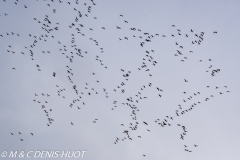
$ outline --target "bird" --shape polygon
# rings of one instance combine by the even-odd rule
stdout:
[[[130,116],[117,124],[124,134],[122,138],[117,137],[114,143],[116,145],[121,141],[131,140],[132,143],[136,140],[132,136],[136,135],[133,131],[137,131],[137,139],[142,137],[141,128],[146,127],[143,131],[149,135],[155,134],[152,123],[142,116],[147,109],[149,113],[155,111],[154,107],[160,107],[156,100],[165,102],[168,98],[178,100],[185,104],[173,106],[168,116],[161,114],[162,118],[154,118],[158,127],[165,127],[172,126],[176,123],[182,130],[176,130],[177,134],[180,134],[180,139],[184,140],[187,136],[188,131],[174,115],[179,116],[184,116],[187,114],[191,114],[193,109],[219,95],[223,96],[230,91],[229,87],[223,85],[216,87],[211,85],[220,83],[211,83],[205,82],[210,86],[194,85],[200,90],[202,86],[201,93],[191,88],[194,79],[176,89],[177,98],[169,90],[164,88],[175,86],[164,85],[169,82],[165,78],[173,78],[164,75],[165,72],[161,72],[162,65],[169,64],[173,66],[177,66],[177,70],[183,69],[184,74],[189,75],[188,69],[193,71],[190,76],[206,74],[209,76],[216,76],[220,71],[220,69],[206,69],[203,67],[214,68],[212,62],[214,57],[199,60],[198,57],[205,57],[204,53],[198,55],[195,49],[199,45],[210,41],[205,41],[205,32],[198,33],[192,29],[182,32],[187,29],[174,28],[179,24],[168,25],[168,29],[175,29],[173,31],[160,34],[160,30],[147,30],[147,28],[139,28],[134,26],[140,26],[133,23],[128,15],[117,14],[114,21],[111,21],[111,26],[107,23],[100,25],[102,18],[100,13],[98,18],[94,10],[96,3],[92,0],[86,2],[74,1],[51,0],[43,5],[39,5],[40,9],[44,10],[44,7],[50,9],[50,15],[37,16],[30,18],[31,23],[35,23],[36,27],[28,29],[25,36],[20,32],[21,28],[16,25],[14,30],[3,31],[0,36],[1,39],[15,39],[19,41],[25,40],[26,46],[21,46],[21,42],[16,46],[15,41],[9,41],[4,50],[10,57],[14,56],[16,57],[21,56],[29,67],[37,70],[31,71],[31,76],[37,77],[36,85],[41,86],[37,89],[33,87],[29,96],[34,96],[33,102],[34,107],[34,111],[44,114],[43,119],[44,123],[47,117],[46,125],[50,128],[55,121],[51,118],[56,114],[58,109],[53,109],[54,105],[54,100],[59,101],[60,108],[67,103],[69,106],[65,110],[71,109],[70,113],[78,111],[78,114],[86,114],[86,110],[90,111],[88,116],[93,116],[95,111],[93,107],[97,107],[104,112],[108,113],[108,109],[114,112],[109,118],[124,112]],[[175,52],[172,59],[158,59],[163,54],[161,48],[165,43],[158,43],[158,40],[167,40],[167,36],[177,40],[172,41],[166,41],[168,47],[172,47]],[[9,70],[19,70],[10,72],[18,80],[16,76],[22,75],[24,68],[16,66],[22,62],[20,60],[15,64],[10,66]],[[59,13],[62,8],[72,13],[69,18],[69,15],[61,16]],[[22,8],[27,14],[33,5],[23,4]],[[51,77],[47,86],[42,87],[39,80],[47,79]],[[91,103],[101,104],[96,100],[100,100],[107,106],[91,106]],[[95,118],[91,121],[95,124],[88,127],[99,125],[98,118]],[[9,133],[12,135],[18,134],[23,137],[26,132],[22,130],[23,134],[20,132]],[[1,20],[9,18],[15,18],[5,13]],[[192,152],[190,146],[184,145],[185,151]],[[109,50],[109,47],[113,49],[118,50],[120,55]],[[74,123],[70,121],[71,127],[77,127],[77,122]],[[163,73],[159,80],[153,77],[161,75]],[[129,53],[121,49],[128,49],[130,44]],[[12,2],[19,6],[18,0]],[[35,135],[39,133],[30,133],[30,137]],[[179,83],[188,82],[185,78],[184,81],[179,81]],[[217,34],[217,31],[213,32],[210,36]],[[60,8],[56,3],[62,3]],[[214,88],[218,89],[216,96]],[[61,23],[68,19],[68,23]],[[171,75],[180,76],[177,74],[171,73]],[[135,48],[137,52],[131,53]],[[218,79],[214,77],[211,82]],[[46,63],[51,63],[50,68]],[[163,84],[163,88],[157,84]],[[144,106],[144,104],[149,104],[149,106]],[[146,158],[146,153],[142,155]],[[203,63],[194,63],[199,61]],[[54,18],[51,14],[55,14]],[[105,44],[109,41],[109,45]],[[29,59],[31,63],[27,63]],[[61,18],[56,19],[56,16]]]

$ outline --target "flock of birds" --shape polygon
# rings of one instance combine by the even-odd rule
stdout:
[[[98,40],[93,37],[88,37],[88,32],[94,32],[95,28],[93,27],[87,29],[88,31],[83,32],[83,27],[86,30],[86,25],[81,23],[81,19],[88,18],[98,19],[98,17],[91,15],[93,8],[98,5],[93,0],[89,0],[86,4],[78,0],[73,1],[57,0],[44,0],[46,7],[52,9],[52,14],[57,14],[58,10],[54,7],[54,3],[58,3],[69,6],[74,10],[73,22],[67,25],[68,29],[72,31],[70,42],[71,45],[65,44],[54,36],[59,32],[61,32],[61,27],[66,24],[61,24],[52,19],[50,15],[46,15],[42,18],[33,17],[33,21],[39,25],[39,29],[44,33],[39,35],[28,34],[28,38],[31,39],[32,43],[24,47],[24,51],[18,53],[14,50],[14,46],[10,44],[7,47],[6,53],[10,54],[21,54],[32,61],[36,61],[36,56],[39,52],[38,44],[42,42],[48,45],[49,39],[54,40],[59,47],[60,56],[64,56],[66,59],[66,65],[65,69],[67,80],[72,86],[72,88],[61,87],[61,85],[56,85],[56,95],[65,100],[66,94],[63,93],[68,89],[72,89],[76,95],[76,98],[72,99],[68,107],[75,108],[79,110],[87,104],[84,100],[87,96],[102,94],[107,99],[113,95],[109,95],[109,90],[119,93],[123,98],[128,85],[128,82],[131,78],[133,72],[137,73],[141,72],[153,79],[154,77],[153,67],[158,67],[158,62],[156,57],[155,59],[156,52],[154,49],[146,50],[144,46],[158,38],[174,38],[178,36],[182,36],[188,39],[190,45],[201,45],[204,41],[205,32],[196,33],[192,28],[188,33],[183,33],[180,29],[176,29],[176,25],[170,26],[177,32],[170,34],[164,34],[145,32],[138,28],[129,26],[129,21],[125,19],[123,14],[119,15],[118,19],[128,26],[132,34],[120,37],[117,37],[120,43],[123,41],[127,41],[133,38],[138,40],[139,46],[144,54],[141,64],[135,71],[120,69],[120,72],[122,76],[122,82],[111,89],[107,89],[107,87],[102,87],[100,80],[96,79],[96,83],[102,91],[99,89],[94,88],[92,84],[86,82],[84,86],[79,86],[77,81],[72,78],[75,76],[73,64],[78,62],[78,58],[84,58],[90,52],[80,48],[76,41],[79,37],[89,41],[99,48],[99,53],[96,54],[94,61],[100,65],[98,66],[107,69],[110,67],[104,60],[101,55],[105,53],[105,51]],[[147,100],[148,98],[145,94],[145,90],[151,88],[159,99],[160,98],[164,97],[164,91],[160,86],[156,86],[153,82],[150,82],[142,85],[134,95],[125,97],[125,101],[120,101],[116,99],[113,100],[111,110],[114,111],[121,105],[130,109],[130,114],[132,121],[127,124],[119,124],[119,126],[123,128],[123,135],[117,137],[113,142],[114,145],[127,140],[133,141],[138,138],[142,138],[142,134],[135,137],[130,133],[138,130],[139,126],[144,126],[147,132],[151,132],[151,126],[148,121],[138,119],[138,112],[142,109],[138,107],[142,100]],[[202,94],[199,90],[194,93],[190,93],[183,91],[185,97],[182,102],[176,106],[176,112],[154,120],[155,124],[160,127],[171,127],[175,126],[173,122],[176,121],[177,117],[188,114],[202,103],[208,101],[218,95],[215,94],[206,97],[200,101],[195,98]],[[46,124],[49,128],[53,124],[54,120],[50,113],[54,111],[49,104],[49,99],[53,96],[48,93],[33,93],[34,98],[31,100],[35,103],[42,109],[42,113],[46,116]],[[187,54],[194,54],[194,50],[186,51],[185,47],[177,40],[174,45],[176,48],[176,52],[174,56],[179,59],[180,63],[184,62],[189,60]],[[216,89],[220,95],[230,92],[227,86],[223,85],[224,86],[206,86],[207,89]],[[208,76],[215,77],[222,70],[218,68],[214,68],[211,63],[207,69]],[[181,127],[181,133],[179,133],[179,139],[184,141],[185,138],[188,132],[187,127],[182,124],[177,123],[177,127]],[[0,38],[3,40],[5,36],[11,36],[15,39],[15,36],[22,37],[21,33],[10,32],[4,33],[0,33]],[[2,3],[13,3],[27,10],[29,6],[23,4],[18,0],[11,2],[4,0]],[[190,145],[184,145],[184,151],[189,152],[193,151],[192,147],[198,147],[197,143]],[[36,71],[41,72],[42,68],[40,64],[36,63]],[[199,62],[207,61],[210,63],[214,60],[211,57],[206,60],[199,60]],[[58,78],[58,74],[56,71],[52,71],[52,75],[54,78]],[[78,5],[85,7],[85,12],[78,9]],[[51,51],[42,50],[42,54],[51,54]],[[104,26],[100,28],[104,31],[107,31],[108,27]],[[116,26],[116,32],[123,28],[120,26]],[[11,70],[18,71],[17,67],[13,66]],[[183,83],[188,83],[188,79],[182,79]],[[23,135],[19,132],[17,133],[9,133],[13,136],[16,134]],[[94,118],[93,123],[97,123],[98,118]],[[8,16],[10,13],[5,13],[0,16]],[[99,73],[92,72],[92,77]],[[75,122],[69,122],[69,124],[74,126]],[[217,31],[212,31],[213,35],[217,34]],[[184,104],[188,102],[192,104],[188,106]],[[21,142],[25,140],[20,137]],[[29,134],[32,136],[35,134],[31,133]],[[144,154],[142,155],[145,157],[148,155]]]

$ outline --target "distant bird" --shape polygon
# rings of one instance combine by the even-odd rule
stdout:
[[[5,52],[10,56],[22,56],[26,61],[30,60],[29,67],[37,69],[30,73],[35,77],[47,79],[52,76],[57,78],[52,78],[48,88],[39,88],[44,91],[36,90],[32,92],[33,100],[34,104],[46,119],[44,121],[49,128],[54,122],[52,116],[56,115],[55,109],[51,109],[53,99],[59,101],[61,106],[67,104],[73,113],[77,111],[81,114],[87,114],[88,105],[88,101],[97,102],[98,99],[108,98],[111,101],[102,109],[108,109],[115,113],[109,117],[122,114],[122,107],[129,109],[129,119],[125,118],[122,122],[117,124],[120,129],[123,129],[124,136],[115,140],[113,144],[118,144],[119,141],[134,140],[133,135],[138,140],[144,135],[132,133],[143,128],[144,133],[150,134],[150,127],[155,127],[147,120],[141,120],[144,113],[141,106],[150,103],[148,110],[154,112],[155,110],[151,104],[157,103],[157,100],[164,100],[165,96],[165,88],[173,86],[164,86],[164,93],[156,79],[150,79],[154,76],[160,74],[161,66],[155,67],[162,64],[158,59],[162,49],[153,44],[159,40],[168,40],[164,37],[171,37],[176,39],[169,44],[176,50],[173,54],[173,61],[168,63],[173,66],[183,66],[187,70],[183,70],[186,79],[190,77],[188,70],[194,70],[195,74],[200,75],[207,73],[208,76],[216,76],[221,70],[213,68],[213,64],[209,64],[214,60],[207,57],[204,61],[197,59],[202,64],[196,63],[200,69],[189,68],[189,65],[194,63],[199,56],[195,52],[193,45],[201,45],[204,39],[204,32],[195,33],[193,29],[188,29],[185,33],[176,28],[174,24],[168,26],[173,31],[160,34],[152,30],[145,30],[135,27],[138,24],[133,24],[129,26],[130,22],[121,14],[116,18],[121,21],[112,21],[111,27],[101,25],[96,28],[97,22],[106,17],[93,17],[97,14],[91,12],[95,5],[94,0],[83,2],[78,0],[74,1],[50,0],[42,6],[50,10],[49,15],[38,16],[35,18],[33,17],[29,20],[37,26],[34,31],[29,29],[25,36],[14,31],[20,31],[16,20],[15,29],[6,31],[0,34],[0,38],[15,39],[18,41],[26,40],[26,46],[20,46],[14,41],[10,41],[5,47]],[[202,86],[201,95],[200,92],[188,90],[194,82],[185,83],[180,93],[179,101],[183,103],[178,105],[171,114],[158,119],[155,117],[154,125],[165,128],[176,124],[179,129],[180,139],[185,140],[188,132],[185,126],[179,123],[176,117],[176,123],[171,124],[174,115],[179,116],[190,114],[192,110],[201,104],[212,99],[212,97],[220,95],[223,96],[230,91],[219,82],[214,83],[215,78],[211,78],[211,83],[205,82],[211,86]],[[135,41],[140,52],[128,57],[132,53],[117,55],[104,54],[109,52],[109,47],[122,52],[121,48],[103,43],[103,39],[118,43],[120,47],[127,48],[129,45],[134,48]],[[59,15],[60,19],[51,16],[51,13],[55,15],[57,9],[64,9],[68,12],[76,13],[68,17]],[[15,66],[9,66],[8,70],[14,70],[18,67],[18,71],[12,71],[13,76],[19,76],[22,67]],[[56,68],[49,73],[46,69],[46,62],[53,59],[52,64]],[[15,0],[13,3],[19,6],[27,12],[32,5],[26,6],[28,4],[18,4],[19,0]],[[20,135],[20,141],[24,140],[25,130],[23,133],[19,132],[9,133],[12,135]],[[70,20],[66,27],[58,21],[66,18]],[[130,71],[131,66],[123,64],[135,63],[131,61],[136,61],[135,69]],[[65,7],[53,9],[58,5],[51,2],[62,3]],[[190,146],[184,145],[185,152],[192,152]],[[109,34],[113,33],[117,31],[114,39],[109,38]],[[166,88],[166,95],[174,99],[174,94],[168,93]],[[112,86],[115,82],[109,76],[119,80],[112,89]],[[97,128],[98,119],[94,118],[92,121]],[[184,38],[189,45],[183,46]],[[137,80],[138,83],[134,87],[132,82]],[[59,77],[56,77],[56,71],[60,71]],[[4,13],[4,17],[0,15],[4,20],[8,14]],[[215,89],[219,89],[217,95],[215,95]],[[89,113],[90,118],[96,113]],[[179,83],[189,82],[185,79]],[[59,81],[63,82],[59,85],[56,85]],[[123,60],[122,65],[117,64]],[[51,87],[53,83],[57,88]],[[36,133],[30,133],[30,137]],[[212,35],[217,34],[215,30]],[[111,72],[102,71],[106,69]],[[75,124],[69,120],[71,125]],[[81,6],[76,5],[82,2]],[[198,147],[195,143],[193,147]],[[99,66],[94,68],[95,64]],[[193,48],[186,49],[191,46]],[[146,81],[148,77],[150,81]],[[145,158],[147,156],[142,153]],[[83,40],[85,45],[82,45]]]

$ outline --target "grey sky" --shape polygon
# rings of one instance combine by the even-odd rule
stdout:
[[[143,159],[156,160],[211,160],[215,159],[222,160],[238,160],[240,156],[239,102],[240,78],[239,73],[240,65],[239,60],[240,24],[238,20],[240,1],[169,1],[147,0],[132,1],[94,0],[95,6],[90,0],[78,1],[56,1],[21,1],[0,1],[0,36],[1,44],[0,51],[1,55],[0,64],[0,123],[1,127],[0,138],[0,152],[16,150],[20,151],[57,150],[61,151],[86,150],[84,158],[74,159],[127,160]],[[136,112],[137,120],[133,120],[132,110],[126,103],[134,104],[137,108]],[[204,31],[203,40],[200,45],[191,42],[199,39],[200,33]],[[158,118],[161,123],[166,119],[171,126],[162,126],[155,123]],[[188,109],[195,103],[194,108],[182,115],[179,103],[184,111]],[[180,135],[184,132],[181,126],[185,126],[187,131],[183,141]],[[49,117],[54,120],[50,126],[44,108],[49,113]],[[130,123],[134,125],[138,121],[137,130],[130,130]],[[216,69],[221,69],[213,78],[210,73]],[[128,130],[132,140],[128,139],[123,130]],[[81,49],[81,57],[77,55],[75,48]],[[130,71],[128,81],[122,76]],[[150,63],[146,54],[154,58]],[[73,85],[77,86],[78,94],[73,90]],[[51,23],[44,21],[46,14]],[[134,102],[126,101],[131,96]],[[33,53],[33,61],[30,55],[30,49]],[[54,30],[48,32],[43,27]],[[142,69],[143,61],[147,67]],[[184,55],[178,55],[178,49]],[[69,60],[74,55],[72,64]],[[164,91],[157,91],[156,86]],[[144,33],[148,33],[151,38],[147,37]],[[177,109],[180,116],[175,115]],[[144,41],[143,48],[139,45]],[[91,12],[87,13],[90,5]],[[158,62],[154,67],[153,61]],[[129,30],[136,27],[136,31]],[[171,116],[173,120],[165,118]],[[118,143],[114,144],[118,136]],[[31,47],[36,39],[35,46]],[[151,43],[144,40],[150,39]],[[74,21],[78,16],[78,22]],[[78,11],[82,14],[80,18]],[[192,151],[188,153],[185,149]],[[58,30],[53,29],[58,26]],[[217,34],[212,33],[217,30]],[[127,85],[122,86],[122,82]],[[96,123],[92,122],[97,119]]]

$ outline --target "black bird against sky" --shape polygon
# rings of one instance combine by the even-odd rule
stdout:
[[[18,39],[22,41],[27,41],[21,46],[17,46],[16,43],[10,43],[5,46],[4,54],[22,58],[28,62],[30,67],[34,69],[34,74],[41,76],[45,76],[51,79],[51,85],[55,89],[44,88],[44,92],[34,91],[29,99],[32,105],[36,108],[35,112],[40,115],[45,127],[49,130],[59,124],[59,120],[56,115],[59,114],[59,108],[64,108],[68,111],[83,113],[92,107],[90,103],[100,99],[108,104],[101,110],[104,112],[111,112],[113,114],[121,115],[124,107],[124,114],[128,115],[127,120],[119,123],[114,127],[122,131],[108,139],[114,147],[123,143],[134,143],[140,140],[146,140],[145,137],[155,134],[158,128],[167,130],[170,128],[177,128],[178,132],[174,133],[178,141],[183,141],[182,151],[189,153],[197,151],[200,146],[197,139],[192,142],[186,141],[191,132],[191,128],[183,124],[179,119],[198,112],[198,109],[220,97],[223,98],[230,93],[231,89],[225,82],[221,82],[216,78],[224,72],[220,65],[216,65],[216,57],[208,56],[199,56],[199,49],[203,45],[208,42],[210,38],[215,39],[222,33],[215,30],[210,32],[202,31],[192,27],[186,28],[178,26],[177,22],[166,27],[168,31],[153,32],[137,25],[132,22],[131,18],[123,12],[115,16],[115,21],[110,25],[97,24],[104,18],[97,15],[95,11],[101,1],[89,0],[82,2],[78,0],[74,1],[54,0],[41,2],[48,11],[44,12],[40,15],[31,17],[29,21],[35,25],[34,28],[35,32],[31,30],[22,32],[20,29],[3,31],[0,32],[0,40]],[[183,70],[177,82],[185,89],[181,89],[180,95],[177,99],[173,110],[164,116],[154,117],[144,119],[143,112],[145,112],[142,106],[148,103],[159,104],[167,99],[176,100],[169,92],[170,85],[167,87],[159,82],[162,80],[158,78],[160,72],[170,77],[173,73],[166,73],[161,59],[159,55],[163,54],[160,50],[162,44],[157,41],[167,42],[173,51],[171,51],[171,62],[173,66],[189,66],[189,64],[193,64],[190,69],[198,66],[199,70],[195,72],[196,75],[201,74],[206,78],[212,78],[208,81],[216,81],[216,85],[211,85],[207,84],[193,92],[189,88],[196,84],[192,75]],[[111,57],[123,57],[114,53],[110,53],[109,46],[104,43],[108,36],[112,32],[116,33],[115,39],[109,39],[120,46],[125,46],[129,47],[129,55],[135,49],[137,53],[131,63],[138,64],[133,67],[129,67],[122,62],[122,67],[114,66],[119,62],[111,60]],[[29,141],[42,134],[40,130],[30,132],[10,130],[6,133],[13,137],[18,137],[23,144]],[[63,23],[55,16],[59,14],[61,7],[70,9],[72,13],[67,22]],[[31,9],[31,5],[23,1],[17,0],[9,2],[3,0],[2,4],[13,3],[16,7],[20,7],[26,12]],[[77,130],[80,126],[78,121],[69,116],[65,125]],[[25,72],[22,66],[15,64],[11,64],[10,71],[14,74],[19,76],[21,72]],[[52,62],[53,64],[60,60],[61,67],[50,67],[44,62],[49,60],[52,55],[56,57]],[[102,119],[97,117],[91,117],[91,127],[97,127],[102,123]],[[62,105],[55,107],[54,102],[52,102],[57,100],[69,105]],[[1,17],[6,19],[12,16],[10,13],[1,13]],[[150,156],[146,153],[139,153],[139,157],[147,159]],[[137,79],[136,85],[132,82],[139,76]],[[126,61],[129,57],[124,54]],[[80,44],[84,42],[89,46]],[[98,67],[85,67],[89,65]],[[66,37],[60,36],[64,33]],[[101,37],[95,35],[100,33]],[[36,0],[34,3],[41,3]],[[81,68],[77,65],[82,64]],[[127,44],[131,44],[130,48]],[[91,116],[95,115],[87,113]],[[112,77],[116,75],[119,77]]]

